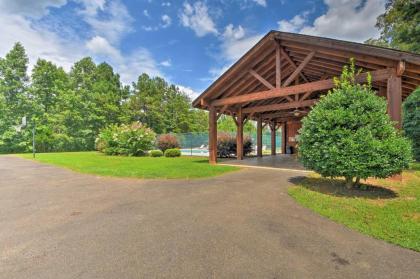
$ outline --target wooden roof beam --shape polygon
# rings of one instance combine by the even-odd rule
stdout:
[[[306,56],[302,63],[300,63],[298,67],[295,70],[288,78],[285,82],[284,81],[283,87],[287,87],[291,82],[295,80],[295,79],[302,71],[304,67],[308,64],[315,54],[315,51],[312,51]]]
[[[281,56],[284,56],[288,62],[290,64],[296,69],[298,66],[296,64],[290,57],[284,49],[285,48],[280,48],[280,52]],[[301,77],[307,82],[309,82],[309,81],[303,73],[300,73]]]
[[[307,100],[300,102],[301,101],[295,102],[290,102],[286,103],[274,104],[267,105],[254,107],[244,108],[242,111],[245,113],[252,113],[270,111],[282,110],[294,108],[304,107],[308,107],[313,105],[319,100]]]
[[[327,79],[325,80],[317,81],[286,87],[279,88],[275,88],[270,90],[257,92],[231,97],[214,100],[210,105],[217,106],[230,105],[237,104],[262,100],[273,98],[283,97],[293,95],[300,93],[304,93],[310,91],[315,91],[331,89],[335,86],[333,79]],[[395,69],[389,68],[370,72],[371,78],[372,76],[372,81],[385,80],[388,78]],[[367,78],[367,73],[363,73],[356,77],[356,81],[360,83],[366,82]]]
[[[249,73],[263,84],[269,89],[273,89],[275,88],[272,84],[262,77],[256,72],[254,70],[250,70]]]

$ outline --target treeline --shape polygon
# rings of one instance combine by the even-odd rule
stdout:
[[[112,67],[106,63],[96,65],[90,57],[86,57],[75,63],[68,73],[50,61],[38,59],[29,78],[28,73],[28,59],[23,46],[17,42],[12,49],[4,58],[0,58],[0,153],[13,153],[30,151],[32,147],[32,134],[31,130],[34,124],[36,128],[36,149],[41,152],[93,150],[96,137],[101,129],[111,124],[126,124],[136,121],[142,122],[159,134],[166,133],[202,132],[207,131],[208,120],[206,112],[192,108],[190,98],[174,85],[169,84],[163,79],[158,77],[152,78],[145,74],[140,75],[137,81],[129,85],[123,85],[118,74],[114,72]],[[26,128],[20,130],[21,118],[26,116],[28,124]]]

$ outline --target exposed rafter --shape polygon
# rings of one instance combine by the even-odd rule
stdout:
[[[304,68],[309,62],[312,59],[316,52],[315,51],[311,51],[306,57],[303,62],[299,64],[299,65],[295,70],[288,78],[284,83],[283,86],[286,87],[293,81],[294,81],[296,77],[300,74]]]
[[[218,106],[236,104],[268,99],[273,98],[283,97],[300,93],[304,93],[310,91],[314,91],[327,90],[333,88],[335,85],[333,79],[329,79],[325,80],[317,81],[292,86],[280,88],[275,88],[270,90],[257,92],[238,96],[215,100],[210,104],[214,106]],[[370,73],[372,81],[385,80],[388,78],[395,69],[382,69]],[[368,74],[364,73],[356,76],[356,82],[363,83],[361,82],[366,82]]]
[[[281,110],[295,108],[306,107],[314,105],[318,100],[306,100],[306,101],[299,102],[301,101],[296,102],[292,102],[276,104],[265,105],[263,106],[250,107],[242,109],[243,114],[244,113],[261,112],[270,111]]]
[[[275,87],[269,82],[262,77],[256,72],[253,70],[251,70],[248,72],[263,84],[269,89],[274,89]]]

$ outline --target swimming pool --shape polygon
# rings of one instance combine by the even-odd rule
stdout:
[[[199,156],[208,156],[209,154],[208,149],[190,148],[183,148],[185,149],[180,149],[182,155]]]

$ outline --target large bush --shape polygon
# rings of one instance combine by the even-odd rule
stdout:
[[[162,152],[164,152],[168,149],[180,148],[180,144],[177,137],[175,135],[171,134],[163,134],[158,137],[156,145]]]
[[[394,127],[392,122],[386,112],[386,101],[374,94],[370,87],[370,82],[366,85],[356,84],[354,80],[355,72],[353,60],[350,67],[344,67],[341,79],[336,81],[336,87],[319,101],[308,115],[302,122],[299,139],[299,146],[300,158],[306,168],[313,170],[326,177],[346,177],[346,184],[350,188],[361,180],[370,177],[385,178],[398,173],[407,168],[411,158],[411,150],[409,141],[403,137]]]
[[[166,157],[179,157],[181,156],[181,152],[180,149],[174,148],[170,149],[165,150],[164,155]]]
[[[163,152],[160,150],[151,150],[149,153],[150,157],[159,157],[163,156]]]
[[[416,161],[420,161],[420,86],[406,99],[403,105],[403,128],[407,137],[411,139],[412,143],[414,157]]]
[[[106,154],[111,155],[144,156],[145,152],[153,148],[156,135],[151,129],[139,122],[134,122],[128,126],[124,124],[120,126],[115,125],[111,125],[101,131],[98,138],[96,140],[96,146],[97,150]]]
[[[217,156],[221,158],[227,158],[236,156],[237,144],[236,140],[236,136],[233,135],[228,133],[219,133],[217,139]],[[250,154],[253,150],[252,145],[252,141],[251,137],[247,136],[244,136],[243,143],[243,154],[246,155]]]

